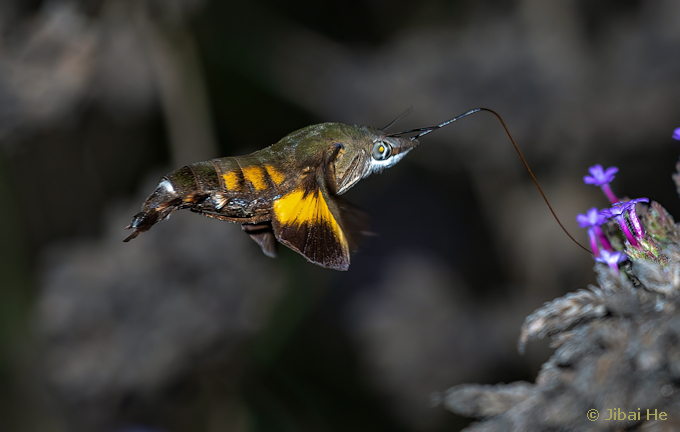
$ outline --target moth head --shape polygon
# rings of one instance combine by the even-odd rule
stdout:
[[[361,132],[358,139],[349,140],[349,143],[343,143],[344,147],[335,161],[337,193],[341,194],[353,186],[360,180],[374,173],[378,173],[396,164],[412,149],[419,145],[417,140],[388,135],[384,131],[367,127],[360,127]]]
[[[371,145],[369,165],[363,177],[365,177],[373,173],[377,173],[394,165],[402,159],[407,153],[418,145],[418,141],[405,138],[384,135],[376,137]]]

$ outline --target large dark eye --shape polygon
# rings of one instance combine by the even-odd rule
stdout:
[[[392,152],[392,147],[386,142],[382,141],[378,141],[373,145],[372,155],[374,159],[379,160],[383,160],[387,159],[391,156]]]

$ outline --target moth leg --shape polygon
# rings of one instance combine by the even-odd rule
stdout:
[[[264,223],[252,224],[242,224],[241,227],[244,232],[248,233],[251,238],[261,247],[263,253],[270,258],[277,258],[277,242],[273,232],[272,226],[270,222],[262,222]]]

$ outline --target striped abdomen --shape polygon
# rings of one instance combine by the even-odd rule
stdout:
[[[168,218],[175,210],[186,209],[222,220],[245,224],[257,223],[270,220],[272,202],[284,192],[284,174],[272,164],[263,162],[257,152],[251,155],[236,157],[229,157],[191,164],[176,170],[163,177],[156,189],[147,199],[142,206],[142,211],[134,216],[132,222],[127,228],[134,230],[125,241],[133,239],[140,233],[148,230],[156,223]]]

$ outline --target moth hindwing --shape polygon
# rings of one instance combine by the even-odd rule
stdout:
[[[332,164],[343,146],[337,143],[322,155],[317,155],[314,161],[309,161],[308,168],[302,178],[298,187],[273,202],[272,211],[272,225],[276,238],[282,243],[306,257],[309,261],[324,267],[346,271],[350,263],[350,242],[343,224],[341,208],[338,204],[340,199],[334,192],[335,184],[328,181],[334,178],[334,168]]]

